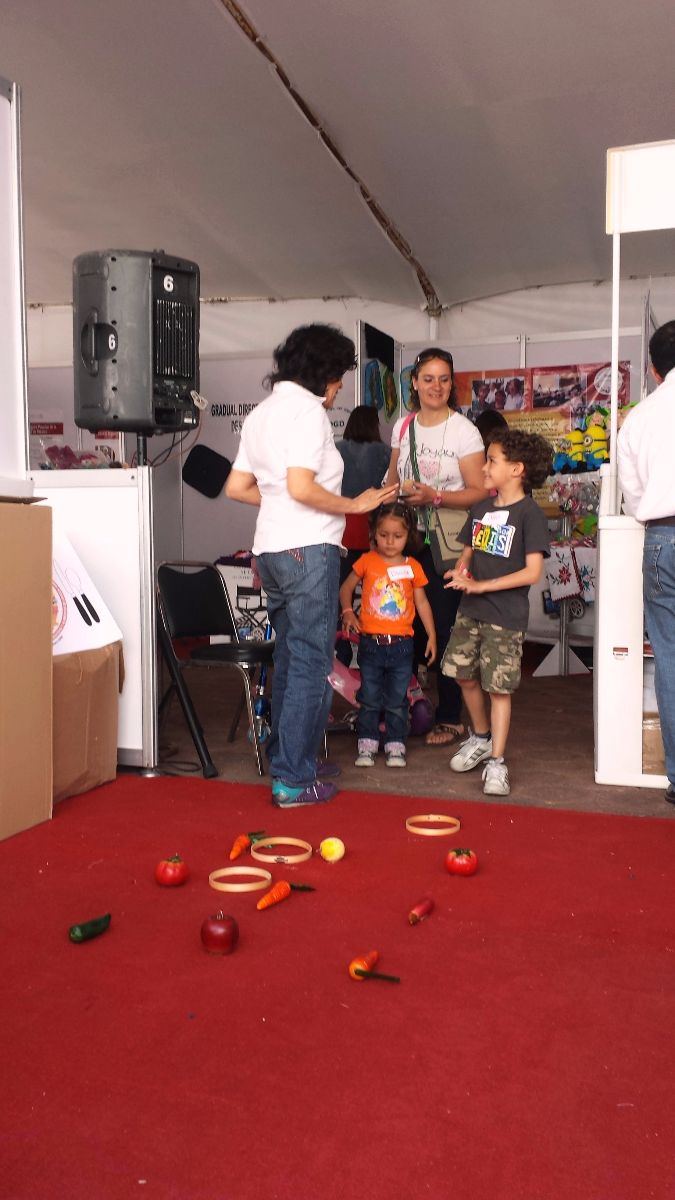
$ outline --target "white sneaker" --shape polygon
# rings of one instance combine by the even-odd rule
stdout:
[[[375,767],[375,755],[373,752],[364,750],[359,752],[355,760],[355,767]]]
[[[479,738],[475,734],[471,734],[461,745],[458,751],[450,760],[450,766],[453,771],[464,772],[471,770],[492,755],[492,739]]]
[[[484,783],[483,794],[494,795],[510,795],[510,786],[508,769],[503,759],[497,760],[490,758],[486,764],[483,771],[482,776]]]
[[[406,756],[404,752],[398,751],[395,751],[386,753],[385,764],[388,767],[406,767]]]

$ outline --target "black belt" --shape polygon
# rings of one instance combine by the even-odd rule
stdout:
[[[395,643],[406,640],[410,640],[409,635],[372,634],[364,633],[360,636],[374,640],[379,645]]]
[[[675,515],[652,519],[650,519],[645,522],[647,528],[655,526],[675,526]]]

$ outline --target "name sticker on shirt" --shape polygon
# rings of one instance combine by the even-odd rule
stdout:
[[[515,533],[515,526],[504,525],[500,526],[493,526],[474,519],[472,525],[472,548],[499,557],[508,558]]]
[[[387,569],[387,575],[390,580],[394,581],[402,579],[410,579],[414,578],[413,568],[410,565],[404,564],[402,565],[393,566]]]
[[[494,526],[501,526],[506,524],[510,510],[502,510],[500,511],[493,511],[485,513],[482,518],[482,522],[487,525]]]

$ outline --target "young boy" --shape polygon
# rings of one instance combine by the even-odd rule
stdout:
[[[550,556],[547,519],[530,494],[533,486],[540,486],[552,470],[552,449],[542,437],[511,429],[497,432],[486,450],[485,484],[494,494],[473,506],[458,539],[465,546],[456,567],[445,574],[452,581],[446,586],[463,591],[458,616],[440,666],[444,674],[455,678],[461,688],[473,731],[450,761],[452,771],[466,772],[483,762],[484,794],[509,795],[509,776],[504,757],[511,716],[511,696],[519,684],[523,642],[529,615],[529,588],[540,579],[544,557]],[[486,711],[485,693],[490,695],[490,721]]]

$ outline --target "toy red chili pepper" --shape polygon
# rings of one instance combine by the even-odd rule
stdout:
[[[408,920],[411,925],[417,924],[433,911],[434,907],[434,900],[430,897],[426,897],[413,907],[408,914]]]

